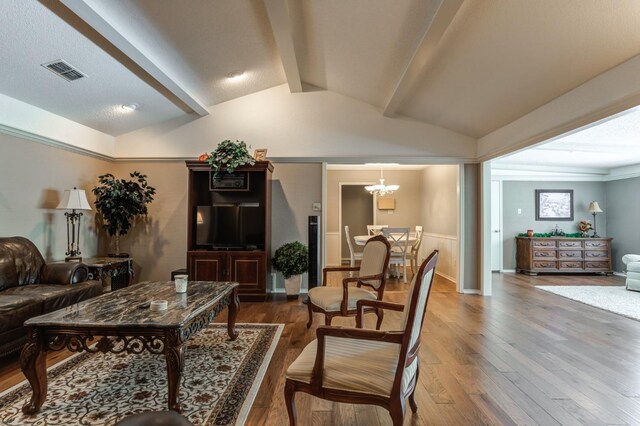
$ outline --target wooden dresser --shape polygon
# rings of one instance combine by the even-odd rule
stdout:
[[[591,273],[598,272],[612,274],[611,249],[612,238],[566,238],[560,237],[544,238],[516,237],[517,245],[517,267],[516,271],[533,275],[540,273]]]

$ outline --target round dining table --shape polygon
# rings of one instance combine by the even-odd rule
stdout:
[[[360,246],[364,246],[368,240],[375,235],[358,235],[353,237],[356,245]],[[415,234],[416,233],[409,233],[408,244],[410,247],[416,244],[417,240]],[[396,238],[400,238],[403,234],[390,234]],[[389,242],[393,243],[392,239],[388,238]]]

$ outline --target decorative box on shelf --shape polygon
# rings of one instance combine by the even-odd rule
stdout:
[[[532,275],[540,273],[599,273],[612,274],[611,249],[612,238],[575,238],[553,237],[528,237],[516,236],[517,246],[517,266],[516,271]]]

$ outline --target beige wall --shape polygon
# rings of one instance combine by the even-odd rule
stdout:
[[[74,153],[5,134],[0,134],[0,237],[23,236],[33,241],[48,261],[64,259],[67,246],[66,222],[64,211],[55,209],[59,202],[65,189],[79,188],[85,189],[91,206],[94,198],[90,191],[97,182],[97,176],[112,169],[111,163],[91,157]],[[84,212],[81,219],[80,248],[84,257],[93,256],[99,252],[99,241],[94,221],[94,211]]]
[[[439,259],[437,267],[437,272],[453,281],[456,281],[458,264],[458,219],[459,215],[458,206],[458,185],[459,165],[431,165],[422,171],[421,214],[421,222],[423,226],[424,236],[420,251],[423,259],[427,257],[433,250],[439,250]]]
[[[376,210],[376,223],[396,227],[408,226],[412,228],[420,223],[421,219],[419,196],[421,192],[422,176],[422,171],[406,170],[390,170],[384,172],[386,184],[400,184],[400,189],[392,195],[396,200],[396,208],[391,215],[384,211]],[[377,183],[380,176],[380,170],[327,170],[327,232],[339,232],[339,183],[355,182],[362,183],[366,182]]]
[[[24,236],[33,241],[49,261],[63,260],[66,249],[66,223],[63,211],[55,209],[65,189],[76,187],[85,189],[91,206],[94,200],[90,190],[97,184],[98,175],[109,172],[119,177],[128,177],[129,172],[136,170],[148,175],[148,182],[158,190],[155,199],[149,206],[149,217],[137,223],[129,234],[121,239],[121,251],[130,252],[135,261],[136,281],[149,280],[169,280],[171,270],[186,267],[187,211],[187,170],[184,161],[148,162],[143,161],[125,162],[110,162],[48,146],[12,136],[0,134],[0,236]],[[287,242],[297,240],[307,243],[307,216],[321,213],[312,211],[312,202],[321,202],[322,182],[322,164],[275,164],[272,200],[272,250]],[[84,257],[104,254],[113,249],[112,239],[107,237],[104,231],[95,227],[94,211],[84,213],[81,224],[81,249]],[[281,276],[277,283],[282,287]],[[268,288],[272,285],[268,276]]]

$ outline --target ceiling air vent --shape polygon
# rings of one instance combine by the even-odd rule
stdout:
[[[46,68],[68,81],[74,81],[85,77],[85,74],[84,74],[66,62],[62,60],[56,60],[51,62],[42,64],[41,65]]]

